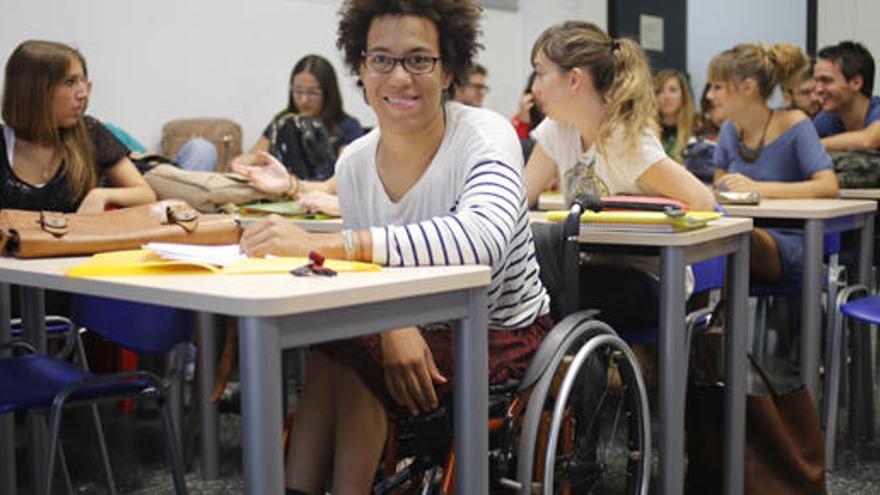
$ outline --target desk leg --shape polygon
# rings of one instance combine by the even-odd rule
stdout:
[[[806,220],[804,228],[804,235],[803,239],[804,247],[802,283],[800,371],[801,379],[815,402],[818,398],[818,383],[819,359],[821,336],[821,289],[823,242],[823,234],[824,230],[822,220]]]
[[[727,297],[728,305],[725,342],[725,374],[727,385],[725,396],[726,411],[725,416],[724,477],[724,493],[728,495],[742,494],[744,490],[744,463],[747,363],[748,341],[748,321],[749,234],[738,236],[738,250],[727,257]]]
[[[469,291],[469,317],[455,325],[454,344],[454,390],[456,397],[454,404],[454,422],[455,426],[454,439],[457,455],[455,481],[458,493],[469,495],[488,493],[488,428],[487,424],[488,412],[488,328],[486,290],[482,288]]]
[[[874,420],[874,411],[871,352],[870,326],[863,323],[857,323],[855,331],[850,333],[851,345],[853,356],[852,372],[853,380],[850,389],[851,398],[850,417],[851,433],[857,442],[869,441],[873,438]],[[858,235],[858,252],[856,272],[856,283],[869,286],[872,260],[874,220],[870,213]]]
[[[15,437],[14,418],[13,414],[0,415],[0,493],[15,495],[17,486],[15,463]],[[11,338],[10,332],[11,304],[10,286],[6,284],[0,284],[0,344],[8,343]],[[0,359],[8,357],[9,353],[0,353]]]
[[[663,495],[675,495],[683,493],[684,477],[684,416],[686,377],[688,357],[685,350],[685,303],[684,250],[680,247],[665,247],[661,249],[660,294],[660,336],[659,433],[659,493]]]
[[[198,344],[198,389],[200,422],[201,456],[202,479],[209,480],[219,478],[218,408],[211,400],[216,372],[216,340],[215,315],[207,313],[198,313],[197,318]]]
[[[281,343],[277,319],[247,317],[240,319],[239,329],[242,414],[243,418],[244,493],[252,495],[282,494],[284,489],[281,396]]]
[[[27,287],[20,287],[21,313],[24,337],[41,353],[46,353],[45,314],[45,293],[43,289]],[[28,457],[30,466],[31,487],[43,487],[44,465],[47,454],[48,436],[45,419],[42,412],[31,411],[27,413],[27,426],[29,434],[29,448],[30,453]]]

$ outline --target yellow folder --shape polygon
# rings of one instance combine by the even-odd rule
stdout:
[[[115,276],[185,275],[206,274],[262,274],[285,273],[308,262],[307,257],[289,257],[247,258],[236,261],[224,267],[195,261],[179,261],[165,260],[151,250],[131,250],[97,254],[82,264],[68,269],[66,275],[81,278]],[[340,273],[376,271],[381,270],[381,266],[369,263],[327,259],[323,265]]]

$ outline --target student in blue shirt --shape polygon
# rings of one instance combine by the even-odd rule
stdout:
[[[830,156],[824,148],[809,118],[801,110],[773,110],[766,104],[777,84],[790,84],[807,67],[808,59],[795,44],[778,44],[766,49],[761,44],[741,44],[718,55],[710,62],[708,78],[711,84],[708,96],[714,111],[726,120],[719,134],[714,160],[717,167],[714,183],[718,189],[736,191],[756,191],[764,198],[805,198],[836,197],[838,188]],[[801,275],[802,245],[802,231],[789,229],[754,229],[751,238],[751,280],[761,284],[800,280]]]
[[[817,94],[822,101],[822,111],[815,117],[815,125],[823,144],[828,150],[863,149],[880,149],[880,97],[872,96],[875,70],[873,55],[860,43],[849,41],[842,41],[836,45],[828,46],[819,51],[814,73]]]

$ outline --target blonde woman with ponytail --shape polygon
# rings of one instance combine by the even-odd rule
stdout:
[[[657,107],[652,78],[645,54],[635,41],[627,39],[612,39],[595,24],[579,21],[570,21],[548,28],[533,45],[531,58],[536,74],[532,89],[547,117],[533,132],[537,142],[526,167],[526,186],[529,203],[533,206],[548,183],[557,178],[567,203],[579,194],[588,193],[599,195],[632,194],[665,196],[679,200],[696,210],[712,210],[716,205],[711,191],[679,164],[667,157],[658,136]],[[658,290],[657,277],[658,261],[615,256],[596,260],[581,269],[581,303],[603,310],[603,319],[616,328],[631,329],[651,328],[657,321],[656,305]]]
[[[78,51],[64,44],[32,40],[21,43],[12,53],[7,63],[2,101],[3,136],[0,140],[0,208],[10,208],[72,212],[101,212],[107,205],[128,206],[155,201],[155,195],[126,155],[128,151],[98,120],[84,115],[91,90],[84,58]],[[113,187],[98,187],[104,179]]]
[[[777,86],[792,87],[810,62],[797,45],[779,44],[766,48],[760,44],[740,44],[717,55],[710,63],[708,77],[711,85],[708,96],[715,112],[726,121],[720,132],[714,156],[716,166],[715,183],[717,189],[735,191],[755,191],[765,198],[812,198],[835,197],[839,191],[831,159],[822,145],[814,126],[801,110],[775,110],[768,107],[767,100]],[[764,284],[801,279],[802,231],[789,229],[756,229],[752,235],[751,259],[753,280]]]
[[[682,72],[672,69],[663,69],[654,78],[654,88],[658,103],[658,118],[662,129],[661,140],[668,156],[677,161],[682,162],[682,152],[687,146],[690,139],[694,136],[695,110],[693,98],[687,78]]]

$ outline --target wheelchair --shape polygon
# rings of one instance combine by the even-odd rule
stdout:
[[[533,225],[541,277],[553,301],[551,312],[557,324],[544,338],[522,379],[489,386],[490,494],[561,494],[606,493],[647,494],[651,469],[651,442],[647,393],[638,362],[628,345],[606,324],[596,319],[594,310],[574,311],[578,302],[576,270],[568,270],[564,260],[576,260],[580,210],[566,223]],[[449,404],[430,414],[404,418],[391,423],[382,461],[372,491],[373,495],[409,493],[430,494],[454,494],[455,448],[452,442],[451,408]]]

